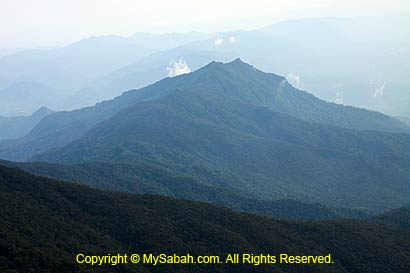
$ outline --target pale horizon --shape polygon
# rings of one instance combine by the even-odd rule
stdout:
[[[0,48],[35,48],[64,46],[79,40],[94,36],[113,35],[127,37],[139,32],[158,33],[174,33],[199,32],[208,33],[223,32],[235,30],[250,30],[268,26],[283,21],[310,18],[347,18],[392,15],[396,14],[405,15],[410,13],[410,3],[404,0],[384,1],[341,1],[311,0],[307,1],[287,0],[279,0],[273,1],[257,0],[247,4],[229,0],[223,2],[214,0],[210,1],[153,1],[147,2],[127,0],[115,1],[106,0],[100,1],[94,0],[82,1],[78,0],[64,1],[44,0],[40,1],[22,0],[2,0],[3,4],[0,13]]]

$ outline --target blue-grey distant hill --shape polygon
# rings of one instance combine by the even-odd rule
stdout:
[[[0,90],[0,100],[1,108],[0,112],[2,116],[26,116],[31,114],[43,106],[54,109],[52,106],[57,105],[63,95],[58,93],[61,92],[47,85],[31,82],[19,82],[14,84],[13,84],[2,90]]]
[[[179,47],[174,49],[155,53],[141,59],[103,76],[92,84],[79,90],[64,100],[63,108],[72,109],[77,109],[86,106],[91,106],[98,102],[109,100],[121,95],[124,91],[142,88],[166,77],[173,76],[189,71],[194,71],[213,61],[217,61],[226,62],[238,56],[231,52],[224,52],[192,50]],[[182,66],[187,71],[182,71],[178,71],[178,66]]]
[[[112,35],[87,38],[60,48],[24,50],[0,57],[0,90],[29,82],[37,85],[48,86],[53,92],[49,96],[57,98],[51,102],[48,97],[44,97],[37,87],[26,86],[26,93],[38,93],[37,97],[31,96],[24,99],[17,92],[12,98],[13,103],[9,105],[6,101],[0,100],[0,115],[12,116],[18,114],[27,114],[43,105],[56,109],[64,109],[66,96],[71,95],[80,89],[89,85],[99,78],[154,52],[173,48],[179,45],[208,36],[198,33],[174,34],[156,34],[138,33],[130,37],[121,37]],[[99,101],[97,96],[93,102]],[[41,100],[40,105],[36,100]]]
[[[39,109],[30,116],[4,117],[0,116],[0,140],[7,139],[16,139],[24,136],[25,135],[46,116],[55,112],[45,107],[42,107]]]

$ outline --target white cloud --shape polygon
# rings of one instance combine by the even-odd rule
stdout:
[[[300,75],[296,75],[292,73],[288,73],[286,77],[289,82],[295,87],[298,88],[300,83]]]
[[[338,104],[343,104],[344,102],[344,96],[343,92],[339,92],[336,94],[336,98],[334,102]]]
[[[230,44],[231,43],[235,43],[236,42],[236,38],[233,36],[232,35],[229,39]]]
[[[224,39],[222,38],[218,38],[214,41],[214,45],[219,46],[217,45],[221,45],[224,41]]]
[[[381,97],[384,95],[384,91],[386,83],[383,83],[383,84],[377,87],[376,87],[375,91],[373,95],[374,98]]]
[[[186,74],[191,72],[191,70],[186,62],[181,58],[178,61],[172,60],[169,64],[167,68],[169,78],[170,77],[174,77],[179,75]]]

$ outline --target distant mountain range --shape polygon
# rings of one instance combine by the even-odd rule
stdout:
[[[63,48],[44,50],[21,51],[11,55],[0,57],[0,90],[25,82],[31,82],[52,88],[59,101],[48,104],[31,105],[29,109],[36,109],[43,105],[60,110],[71,110],[111,99],[130,89],[138,89],[161,79],[174,69],[175,62],[185,66],[184,71],[193,71],[205,65],[212,60],[224,62],[238,56],[264,70],[284,75],[296,88],[308,90],[317,96],[328,101],[372,109],[396,116],[410,116],[409,74],[410,46],[408,38],[409,30],[405,26],[410,25],[409,16],[396,16],[387,18],[372,17],[349,19],[307,19],[281,22],[268,27],[249,31],[237,31],[211,34],[193,33],[159,35],[146,33],[138,33],[132,37],[104,36],[85,39]],[[21,114],[21,108],[27,114],[32,113],[21,104],[9,109],[2,106],[0,101],[0,115],[12,115]]]
[[[277,73],[285,76],[297,87],[303,90],[307,90],[320,98],[342,104],[374,109],[392,115],[410,116],[410,97],[409,93],[410,85],[409,75],[410,69],[408,65],[410,58],[410,42],[408,38],[410,31],[406,26],[410,24],[410,16],[402,16],[389,17],[388,21],[381,17],[366,17],[350,19],[322,18],[314,18],[281,22],[265,28],[248,31],[238,31],[216,34],[208,40],[195,42],[182,46],[186,50],[207,50],[221,52],[232,52],[246,61],[266,71]]]
[[[362,221],[345,220],[314,222],[280,221],[268,218],[233,212],[228,209],[207,204],[150,195],[136,195],[95,190],[86,187],[33,176],[15,169],[0,166],[0,248],[0,272],[55,272],[136,272],[152,272],[154,267],[156,272],[181,272],[185,270],[207,272],[272,272],[272,266],[279,272],[295,273],[302,271],[308,273],[325,272],[346,273],[369,272],[398,273],[407,273],[410,266],[410,231]],[[254,266],[249,264],[233,265],[228,264],[186,265],[161,265],[155,267],[147,264],[107,265],[97,267],[75,264],[75,256],[80,252],[88,255],[162,253],[168,254],[217,255],[224,257],[230,253],[241,253],[278,255],[284,253],[291,255],[324,255],[331,254],[334,263],[325,265],[276,264]]]
[[[80,89],[89,85],[99,78],[154,52],[169,49],[185,43],[208,36],[200,33],[172,34],[159,35],[138,33],[128,38],[116,36],[91,37],[60,48],[50,49],[22,50],[10,55],[0,57],[0,90],[6,89],[12,98],[11,102],[0,100],[0,115],[14,116],[20,114],[28,114],[43,105],[56,109],[64,109],[68,103],[65,99]],[[23,90],[28,94],[37,94],[37,96],[20,97],[19,92],[13,93],[15,86],[25,85]],[[43,92],[52,91],[50,95],[44,96]],[[45,88],[39,90],[38,86],[45,86]],[[98,102],[97,96],[93,102]],[[0,96],[4,91],[0,91]],[[25,84],[29,83],[33,86]]]
[[[226,62],[235,58],[237,54],[228,52],[204,51],[193,50],[179,47],[174,49],[160,52],[142,58],[138,61],[134,62],[100,78],[85,88],[79,90],[65,100],[64,105],[67,109],[76,109],[87,106],[92,106],[97,102],[108,100],[121,95],[125,90],[138,89],[147,86],[166,77],[179,75],[183,73],[194,71],[213,61],[219,61]]]
[[[410,23],[408,18],[396,17],[383,28],[379,28],[375,18],[349,19],[311,19],[283,22],[265,28],[249,31],[239,31],[215,34],[208,38],[182,45],[176,48],[152,54],[111,73],[76,93],[69,101],[68,107],[89,106],[103,99],[110,99],[126,90],[141,87],[163,78],[170,62],[181,60],[193,71],[203,66],[211,60],[224,61],[238,56],[262,69],[284,75],[294,86],[306,90],[328,101],[368,108],[396,115],[410,115],[410,98],[406,91],[410,86],[407,76],[410,72],[405,60],[409,60],[408,41],[405,37],[409,31],[400,27]],[[382,37],[390,37],[393,44]],[[373,64],[371,69],[366,65],[370,62]],[[371,29],[380,35],[372,35]],[[367,33],[361,30],[368,29]]]
[[[130,91],[112,100],[76,111],[55,113],[46,117],[26,136],[13,141],[0,142],[0,155],[3,159],[41,161],[66,164],[96,162],[159,166],[171,170],[188,174],[204,185],[225,189],[234,194],[260,200],[294,199],[356,209],[376,210],[397,207],[410,202],[408,187],[410,153],[410,142],[409,127],[395,119],[376,112],[325,102],[307,93],[294,88],[283,77],[262,72],[238,59],[226,64],[214,62],[192,73],[162,80],[143,89]]]

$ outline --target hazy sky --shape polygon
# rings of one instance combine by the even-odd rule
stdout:
[[[0,0],[0,48],[29,47],[63,45],[85,37],[108,34],[115,34],[125,36],[131,35],[136,32],[178,32],[195,31],[212,32],[236,29],[249,29],[265,26],[282,20],[312,17],[348,17],[378,15],[410,12],[410,0],[251,0],[146,0],[142,1],[130,0]]]

